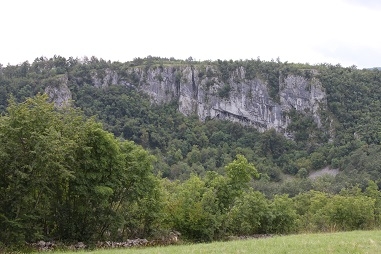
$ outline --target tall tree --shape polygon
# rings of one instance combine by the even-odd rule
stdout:
[[[102,125],[91,119],[86,119],[82,113],[70,108],[55,109],[53,104],[47,102],[47,96],[39,95],[19,104],[11,99],[6,115],[0,117],[0,141],[3,145],[0,149],[0,172],[2,176],[0,180],[0,242],[7,243],[30,241],[46,238],[55,238],[63,241],[78,240],[88,241],[101,239],[108,235],[115,236],[128,225],[130,232],[143,227],[143,234],[148,232],[157,218],[156,214],[160,206],[160,190],[159,185],[152,172],[153,157],[132,142],[118,140],[110,133],[102,129]],[[136,210],[144,205],[144,210],[138,217]],[[135,216],[134,223],[130,223],[131,214]]]

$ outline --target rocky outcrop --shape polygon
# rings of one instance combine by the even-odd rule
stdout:
[[[312,115],[318,126],[321,126],[320,109],[326,108],[326,93],[320,81],[314,77],[309,79],[296,75],[289,75],[279,80],[279,103],[270,97],[267,81],[259,78],[251,79],[246,79],[245,70],[242,66],[229,74],[229,78],[224,81],[219,77],[218,72],[213,66],[207,66],[204,70],[190,66],[183,67],[161,68],[152,68],[145,72],[141,70],[134,70],[140,77],[139,89],[149,94],[154,103],[163,103],[174,99],[179,101],[179,111],[186,115],[197,114],[201,120],[217,118],[224,119],[256,127],[260,132],[273,128],[279,132],[286,133],[290,119],[286,113],[293,109]]]
[[[291,121],[288,114],[292,109],[311,115],[319,127],[323,126],[320,114],[321,110],[326,108],[326,94],[322,85],[313,72],[307,77],[293,74],[279,75],[279,82],[276,87],[279,92],[274,98],[270,96],[269,81],[259,75],[255,78],[246,78],[246,71],[244,67],[239,67],[223,76],[215,65],[183,65],[141,67],[131,67],[119,73],[115,70],[107,69],[92,71],[89,78],[94,86],[100,88],[105,88],[111,85],[122,85],[135,88],[149,95],[153,103],[161,104],[176,100],[179,106],[178,110],[185,115],[197,114],[200,120],[213,119],[223,119],[256,127],[260,132],[274,128],[277,131],[287,135],[287,127]],[[66,83],[68,78],[62,80],[60,90],[55,88],[47,88],[47,92],[57,105],[62,105],[70,96]]]
[[[282,112],[287,112],[293,109],[307,113],[311,113],[315,121],[320,128],[321,126],[321,119],[319,114],[319,110],[326,108],[326,94],[322,85],[319,80],[315,78],[307,79],[303,77],[299,76],[287,76],[284,81],[281,85],[280,98],[280,103]]]
[[[47,94],[50,100],[54,103],[56,107],[60,107],[69,106],[71,102],[72,98],[72,95],[70,90],[68,86],[68,79],[67,75],[59,75],[54,78],[49,80],[47,85],[45,89],[45,94]]]
[[[91,73],[91,77],[93,85],[98,88],[105,88],[109,86],[110,85],[117,85],[119,80],[119,76],[117,73],[117,72],[111,70],[107,68],[107,69],[104,70],[104,73],[99,73],[95,70],[94,69]]]

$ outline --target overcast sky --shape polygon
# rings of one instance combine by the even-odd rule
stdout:
[[[43,0],[1,0],[0,31],[0,61],[3,65],[21,63],[27,60],[31,63],[37,57],[44,56],[49,58],[55,55],[70,57],[94,56],[113,61],[129,61],[136,57],[157,56],[185,59],[190,56],[198,60],[234,59],[256,59],[269,60],[279,58],[283,61],[314,64],[319,63],[340,64],[344,66],[356,65],[360,68],[381,66],[381,0],[242,0],[195,0],[191,1],[171,0]]]

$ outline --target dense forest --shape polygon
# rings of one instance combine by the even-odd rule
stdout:
[[[229,235],[247,235],[259,233],[280,233],[362,229],[379,227],[381,203],[380,182],[381,118],[381,72],[377,69],[362,69],[326,64],[314,65],[255,60],[196,62],[192,58],[181,60],[152,57],[138,58],[126,63],[105,61],[94,57],[78,59],[56,56],[52,58],[38,58],[32,63],[25,62],[15,66],[0,66],[0,138],[3,145],[0,149],[0,229],[0,248],[41,239],[52,239],[64,242],[80,241],[117,240],[136,237],[156,238],[173,230],[179,231],[184,239],[194,241],[207,241],[221,239]],[[216,119],[199,120],[197,116],[185,116],[178,111],[178,101],[162,104],[153,104],[148,95],[136,89],[141,81],[129,69],[137,67],[146,70],[168,66],[194,66],[205,70],[205,75],[216,75],[225,80],[229,72],[243,66],[248,77],[260,77],[266,80],[273,101],[278,101],[279,76],[290,73],[308,78],[313,75],[321,81],[327,93],[327,110],[321,114],[326,119],[320,128],[308,113],[289,111],[291,122],[288,129],[293,139],[271,129],[261,132],[253,127]],[[72,97],[71,106],[57,108],[44,93],[47,86],[58,85],[63,76],[67,77]],[[92,83],[92,72],[102,73],[113,70],[124,75],[133,86],[118,84],[99,88]],[[340,170],[336,176],[326,175],[311,179],[309,174],[326,167]],[[224,86],[217,93],[222,97],[229,96],[229,86]],[[215,66],[217,73],[208,73],[207,65]]]

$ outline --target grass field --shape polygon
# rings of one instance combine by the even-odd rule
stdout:
[[[283,236],[278,236],[269,238],[222,242],[217,242],[205,244],[179,245],[173,246],[149,248],[131,249],[122,249],[104,250],[88,251],[84,253],[103,254],[166,254],[179,253],[183,254],[188,253],[213,253],[217,254],[230,253],[272,253],[276,254],[289,253],[304,253],[313,254],[322,253],[326,254],[331,253],[381,253],[381,231],[354,231],[350,232],[331,233],[321,234],[307,234]],[[82,252],[72,252],[77,254]],[[71,252],[64,252],[68,254]]]

